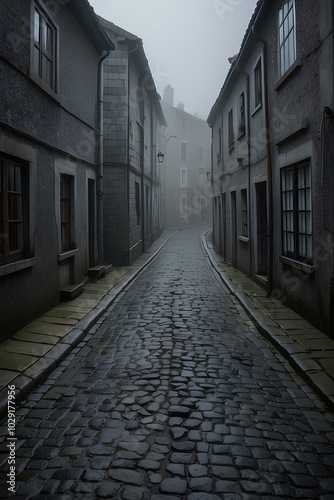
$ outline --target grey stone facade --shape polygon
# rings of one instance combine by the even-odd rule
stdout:
[[[333,147],[332,143],[333,123],[333,3],[329,1],[294,0],[289,2],[263,0],[258,3],[246,33],[238,56],[234,62],[208,118],[212,130],[213,146],[213,237],[216,250],[235,266],[264,286],[270,293],[328,334],[333,335],[333,247]],[[291,31],[291,38],[280,41],[279,22]],[[243,131],[240,126],[243,105]],[[284,52],[284,46],[290,49]]]
[[[161,172],[156,155],[162,147],[161,129],[165,122],[160,103],[160,97],[157,93],[143,48],[141,40],[136,36],[99,17],[102,26],[115,45],[115,49],[104,63],[104,168],[105,172],[104,183],[104,220],[105,238],[104,253],[106,262],[115,265],[128,265],[135,261],[141,254],[160,234],[163,226],[161,208]]]
[[[42,2],[33,1],[15,2],[4,0],[0,6],[0,173],[3,189],[1,201],[2,226],[0,252],[0,309],[1,341],[8,337],[59,302],[61,288],[67,284],[82,281],[86,276],[92,254],[97,260],[97,223],[89,213],[88,190],[92,195],[91,203],[96,207],[96,187],[97,177],[96,144],[98,97],[98,70],[100,57],[111,45],[101,29],[87,1],[55,2],[51,13]],[[48,47],[41,51],[40,29],[43,23],[48,27],[50,38]],[[49,63],[44,56],[46,52]]]

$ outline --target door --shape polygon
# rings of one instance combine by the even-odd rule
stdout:
[[[237,267],[237,223],[236,202],[236,191],[232,191],[231,194],[231,230],[232,258],[232,265],[233,267]]]
[[[266,182],[256,183],[256,206],[257,228],[257,274],[265,276],[267,275],[267,258],[268,254],[267,245],[267,203]]]
[[[89,267],[94,267],[96,263],[96,218],[95,195],[95,179],[88,179],[88,238],[89,260]]]

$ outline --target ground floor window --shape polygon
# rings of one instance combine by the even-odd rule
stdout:
[[[29,253],[29,210],[28,206],[29,198],[29,165],[12,157],[0,156],[0,265],[2,265],[24,259]]]
[[[312,263],[312,204],[311,181],[311,168],[309,162],[302,162],[283,169],[282,168],[281,175],[282,218],[282,237],[283,255],[297,260]]]
[[[73,244],[74,218],[74,177],[69,175],[62,174],[60,177],[60,214],[61,236],[61,249],[63,253],[73,248]]]

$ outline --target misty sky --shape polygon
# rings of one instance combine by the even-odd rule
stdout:
[[[197,112],[201,117],[206,119],[212,106],[217,98],[230,66],[227,58],[237,53],[256,4],[256,0],[89,0],[96,13],[143,39],[144,48],[158,91],[162,97],[163,90],[169,82],[175,90],[174,106],[180,101],[184,102],[186,111],[193,114]]]

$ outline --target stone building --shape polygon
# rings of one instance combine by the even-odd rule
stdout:
[[[1,340],[6,339],[19,329],[59,303],[60,291],[69,284],[77,284],[77,291],[86,276],[89,266],[96,264],[99,258],[98,237],[102,232],[95,214],[98,203],[96,196],[99,180],[99,171],[96,147],[99,143],[99,94],[98,77],[102,62],[112,45],[101,28],[92,9],[86,0],[71,0],[64,2],[20,1],[3,0],[0,5],[0,230],[0,310]]]
[[[209,128],[204,120],[185,111],[183,102],[174,107],[174,89],[169,85],[165,88],[162,103],[162,107],[167,124],[164,134],[165,152],[164,209],[166,227],[171,227],[196,223],[211,220],[211,186],[209,181],[211,140]]]
[[[161,167],[156,156],[162,147],[162,126],[166,125],[160,102],[160,97],[156,90],[141,39],[106,20],[99,18],[107,34],[115,44],[116,50],[111,53],[104,65],[104,220],[105,236],[104,253],[106,262],[115,265],[128,265],[135,261],[161,233],[163,225],[161,195]]]
[[[213,237],[215,248],[228,261],[266,288],[268,292],[302,315],[317,327],[332,335],[334,328],[334,284],[333,157],[333,19],[333,2],[325,0],[259,0],[245,35],[238,56],[231,59],[232,65],[219,95],[209,114],[208,122],[212,130],[213,157],[212,174],[213,202]]]

